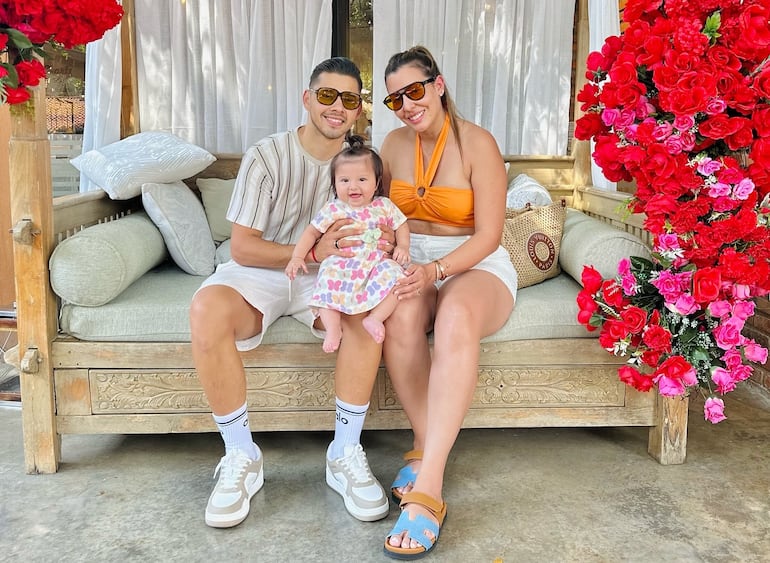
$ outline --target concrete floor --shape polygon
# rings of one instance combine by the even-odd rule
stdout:
[[[770,400],[766,391],[746,386],[726,397],[728,420],[714,427],[702,419],[702,398],[692,400],[687,464],[662,467],[646,454],[646,429],[507,429],[462,431],[450,459],[445,493],[450,512],[435,551],[427,560],[437,562],[557,562],[770,561]],[[226,531],[207,528],[202,513],[211,488],[213,470],[223,450],[217,434],[141,436],[64,436],[62,469],[55,475],[25,475],[23,465],[20,408],[5,402],[0,408],[0,561],[313,561],[330,562],[385,561],[381,543],[398,515],[394,505],[388,518],[376,523],[360,523],[345,512],[341,499],[324,484],[323,456],[331,433],[255,433],[266,456],[266,486],[252,500],[251,514],[240,526]],[[399,454],[410,446],[406,431],[369,431],[363,437],[372,468],[387,488],[400,465]]]

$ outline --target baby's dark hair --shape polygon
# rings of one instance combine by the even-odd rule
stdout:
[[[349,133],[346,136],[347,147],[343,148],[340,152],[333,157],[330,167],[331,182],[335,197],[337,196],[336,189],[335,180],[337,165],[339,161],[352,159],[367,156],[371,158],[372,165],[374,169],[377,185],[374,195],[379,197],[383,192],[382,182],[383,170],[383,162],[376,150],[366,144],[365,139],[361,136]]]

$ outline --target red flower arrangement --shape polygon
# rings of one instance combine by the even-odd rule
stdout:
[[[644,392],[653,388],[667,396],[685,395],[697,387],[707,394],[704,416],[714,424],[724,419],[724,402],[715,395],[727,393],[753,372],[749,362],[766,363],[767,350],[742,334],[746,320],[754,314],[754,299],[770,292],[770,0],[628,0],[624,13],[627,29],[619,36],[608,37],[600,51],[588,55],[586,85],[577,96],[585,115],[576,122],[576,138],[595,140],[593,157],[609,180],[636,180],[637,191],[628,204],[629,211],[646,214],[644,226],[652,234],[652,261],[637,257],[621,261],[616,278],[605,280],[590,266],[583,269],[583,289],[578,297],[579,319],[590,330],[601,329],[599,343],[611,353],[630,357],[627,365],[618,370],[621,380]]]
[[[0,103],[19,104],[27,101],[30,96],[29,87],[37,86],[40,80],[46,76],[46,71],[39,59],[43,57],[42,44],[53,42],[69,48],[99,39],[110,29],[119,23],[123,13],[122,7],[114,0],[8,0],[0,3],[0,54],[8,61],[0,62]]]

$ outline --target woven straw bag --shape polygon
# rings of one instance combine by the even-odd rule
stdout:
[[[522,209],[507,208],[501,243],[508,252],[518,275],[518,287],[523,288],[556,276],[561,272],[558,260],[566,212],[566,201],[562,199],[545,206],[534,206],[528,205]]]

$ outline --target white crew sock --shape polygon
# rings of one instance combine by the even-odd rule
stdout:
[[[224,441],[226,454],[228,454],[235,449],[241,450],[254,459],[258,459],[260,454],[259,450],[254,443],[249,425],[247,405],[245,402],[243,406],[232,413],[220,416],[213,414],[214,420]]]
[[[347,445],[355,445],[359,444],[362,430],[369,404],[361,405],[353,405],[336,398],[336,419],[334,439],[329,450],[330,459],[338,459],[344,455],[344,447]]]

